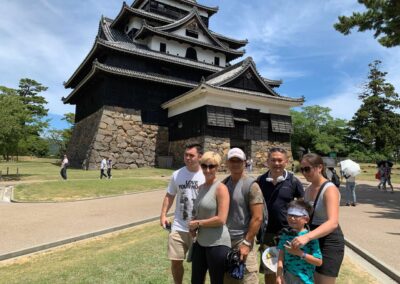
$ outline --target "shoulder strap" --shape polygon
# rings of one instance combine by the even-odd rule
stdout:
[[[319,199],[321,193],[326,184],[330,182],[331,181],[326,181],[320,186],[322,187],[320,187],[315,200],[313,206],[313,210],[312,214],[310,218],[309,224],[312,224],[313,219],[315,211],[316,206]]]

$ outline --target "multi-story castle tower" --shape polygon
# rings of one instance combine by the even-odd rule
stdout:
[[[68,148],[68,154],[73,167],[96,168],[103,157],[113,157],[115,168],[132,168],[155,165],[167,156],[175,156],[174,164],[178,166],[182,161],[183,145],[189,142],[199,142],[208,150],[214,150],[223,155],[232,147],[240,147],[259,165],[265,163],[265,151],[273,145],[280,145],[290,150],[291,119],[289,109],[303,104],[303,98],[295,99],[281,96],[274,90],[283,82],[264,78],[258,73],[254,61],[249,57],[233,65],[229,63],[245,54],[243,49],[248,40],[236,40],[209,30],[209,19],[219,8],[204,6],[193,0],[136,0],[129,7],[125,2],[115,19],[101,18],[98,32],[92,49],[71,77],[64,83],[66,88],[73,88],[72,92],[64,99],[64,103],[76,105],[75,125],[72,139]]]

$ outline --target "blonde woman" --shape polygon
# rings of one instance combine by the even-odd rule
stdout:
[[[196,241],[193,245],[192,258],[192,283],[197,284],[203,284],[208,269],[211,284],[218,284],[223,283],[225,268],[224,263],[231,244],[229,233],[225,224],[227,219],[229,207],[229,195],[227,187],[215,177],[221,162],[221,156],[214,152],[205,152],[200,160],[200,165],[205,177],[205,183],[200,186],[197,198],[195,202],[195,219],[189,222],[189,227],[193,235],[196,236]]]
[[[303,156],[300,170],[308,182],[312,184],[306,189],[304,198],[306,202],[310,202],[314,207],[314,213],[310,219],[310,223],[311,231],[304,235],[295,238],[291,243],[294,248],[300,248],[312,240],[318,239],[322,255],[323,265],[316,268],[316,272],[314,278],[316,284],[332,284],[336,281],[344,255],[344,237],[339,225],[339,212],[340,194],[338,189],[332,182],[328,181],[325,175],[325,168],[322,158],[316,154],[310,153]]]

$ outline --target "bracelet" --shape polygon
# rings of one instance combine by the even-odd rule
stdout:
[[[251,248],[252,246],[251,242],[250,242],[245,239],[243,239],[242,243],[247,246]]]
[[[301,259],[305,259],[307,255],[304,251],[301,257]]]

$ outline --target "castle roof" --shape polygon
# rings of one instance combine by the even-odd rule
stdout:
[[[206,78],[206,83],[215,86],[221,86],[221,87],[225,85],[248,72],[250,72],[252,77],[262,86],[266,93],[275,96],[280,96],[272,89],[276,84],[277,80],[270,80],[266,81],[266,79],[261,77],[257,70],[254,62],[251,57],[247,57],[246,59],[235,64],[231,66],[213,74]],[[274,84],[269,85],[269,81],[273,82]]]
[[[106,48],[134,55],[137,55],[162,61],[186,66],[208,71],[215,72],[222,71],[222,67],[185,58],[169,54],[153,51],[142,45],[135,43],[126,36],[126,34],[111,28],[112,19],[102,18],[99,27],[99,34],[96,38],[91,50],[75,72],[64,84],[66,88],[75,87],[82,78],[91,70],[91,66],[90,62],[96,58],[98,50],[101,48]],[[104,39],[99,36],[103,35]]]
[[[223,46],[219,46],[210,44],[197,40],[193,38],[181,36],[176,34],[174,34],[160,30],[160,29],[149,26],[145,21],[142,27],[134,36],[135,39],[145,38],[150,35],[158,35],[161,37],[176,40],[176,41],[186,43],[191,45],[195,45],[209,49],[224,53],[227,57],[227,61],[230,61],[243,55],[246,51],[240,51],[228,48]]]
[[[191,81],[180,79],[173,77],[169,76],[165,76],[158,74],[146,73],[123,68],[106,65],[101,63],[97,59],[93,61],[91,70],[85,77],[67,97],[62,99],[64,103],[71,103],[73,98],[75,94],[79,92],[82,87],[90,80],[99,73],[101,72],[114,75],[140,79],[153,82],[190,88],[196,87],[198,84],[198,82]]]
[[[197,1],[189,0],[175,0],[175,2],[182,3],[187,5],[191,7],[196,7],[200,9],[205,10],[209,15],[210,16],[218,12],[219,7],[211,7],[207,6],[197,3]],[[146,0],[136,0],[132,3],[131,7],[135,8],[139,8],[143,2],[148,1]]]

